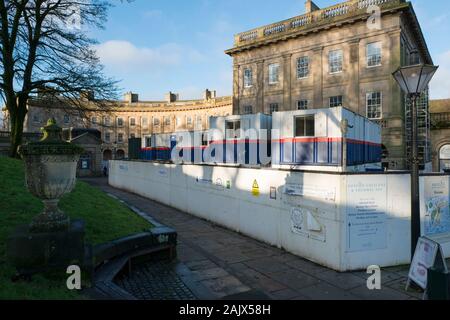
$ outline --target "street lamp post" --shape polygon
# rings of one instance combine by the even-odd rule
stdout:
[[[394,78],[398,83],[403,91],[407,94],[412,104],[411,113],[411,152],[409,156],[409,160],[411,165],[411,259],[413,258],[418,241],[421,235],[420,212],[419,181],[419,163],[420,161],[418,151],[418,135],[417,112],[417,101],[420,97],[422,92],[425,90],[438,68],[437,66],[422,64],[413,65],[402,67],[393,73]]]

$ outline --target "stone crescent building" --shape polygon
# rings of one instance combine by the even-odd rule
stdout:
[[[407,119],[408,109],[405,96],[391,74],[398,68],[409,63],[423,62],[432,65],[432,59],[411,3],[403,0],[352,0],[322,9],[308,0],[305,14],[283,21],[261,27],[236,35],[234,47],[225,52],[233,58],[233,110],[234,114],[263,113],[269,114],[276,111],[344,106],[379,123],[383,129],[383,141],[386,157],[384,161],[391,169],[403,169],[407,168],[408,136],[409,125]],[[422,121],[420,150],[424,163],[430,163],[430,136],[428,110],[428,97],[426,93],[421,101]]]
[[[66,138],[91,150],[83,156],[80,162],[79,175],[99,175],[108,160],[127,158],[129,138],[142,138],[149,135],[163,133],[170,133],[209,129],[209,116],[226,116],[232,114],[232,97],[216,97],[216,91],[205,90],[203,99],[193,100],[179,100],[179,95],[169,92],[164,101],[140,101],[138,95],[132,92],[125,94],[123,101],[109,101],[106,110],[101,109],[93,102],[94,98],[92,95],[84,95],[79,99],[85,110],[81,112],[65,104],[63,98],[56,100],[42,94],[32,98],[28,104],[28,112],[25,120],[24,129],[25,133],[38,133],[48,119],[54,117],[59,125],[66,131],[70,131]],[[94,147],[97,134],[100,141],[99,151]],[[73,133],[81,130],[80,136]],[[8,115],[5,111],[6,124]]]

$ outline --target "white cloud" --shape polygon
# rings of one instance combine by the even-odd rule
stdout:
[[[130,71],[147,71],[181,64],[183,62],[193,63],[202,61],[203,55],[199,52],[191,48],[187,48],[174,43],[168,43],[154,48],[142,47],[138,47],[130,42],[121,40],[110,40],[94,47],[103,64],[108,68],[115,70]]]
[[[436,58],[435,64],[439,65],[439,68],[431,82],[430,87],[430,93],[432,99],[441,99],[450,98],[450,51],[441,54]]]

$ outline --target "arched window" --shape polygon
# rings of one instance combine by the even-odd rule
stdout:
[[[450,144],[448,144],[441,147],[440,152],[440,159],[443,160],[450,160]]]
[[[442,146],[440,150],[439,151],[439,157],[440,171],[449,172],[450,172],[450,144],[448,144],[443,146]]]
[[[103,160],[106,161],[112,160],[112,151],[108,149],[106,150],[104,150],[103,155]]]
[[[117,160],[121,160],[125,158],[125,152],[122,150],[120,149],[116,151],[116,158]]]

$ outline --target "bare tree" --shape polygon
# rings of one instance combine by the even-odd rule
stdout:
[[[58,100],[83,115],[88,108],[107,108],[106,100],[116,100],[118,91],[117,82],[103,75],[103,68],[92,46],[98,42],[88,36],[88,31],[93,28],[103,28],[111,2],[102,0],[0,0],[0,94],[6,106],[11,124],[11,157],[17,157],[17,148],[21,144],[28,99],[44,89],[47,97]],[[78,98],[84,93],[94,93],[96,98],[89,106]]]

